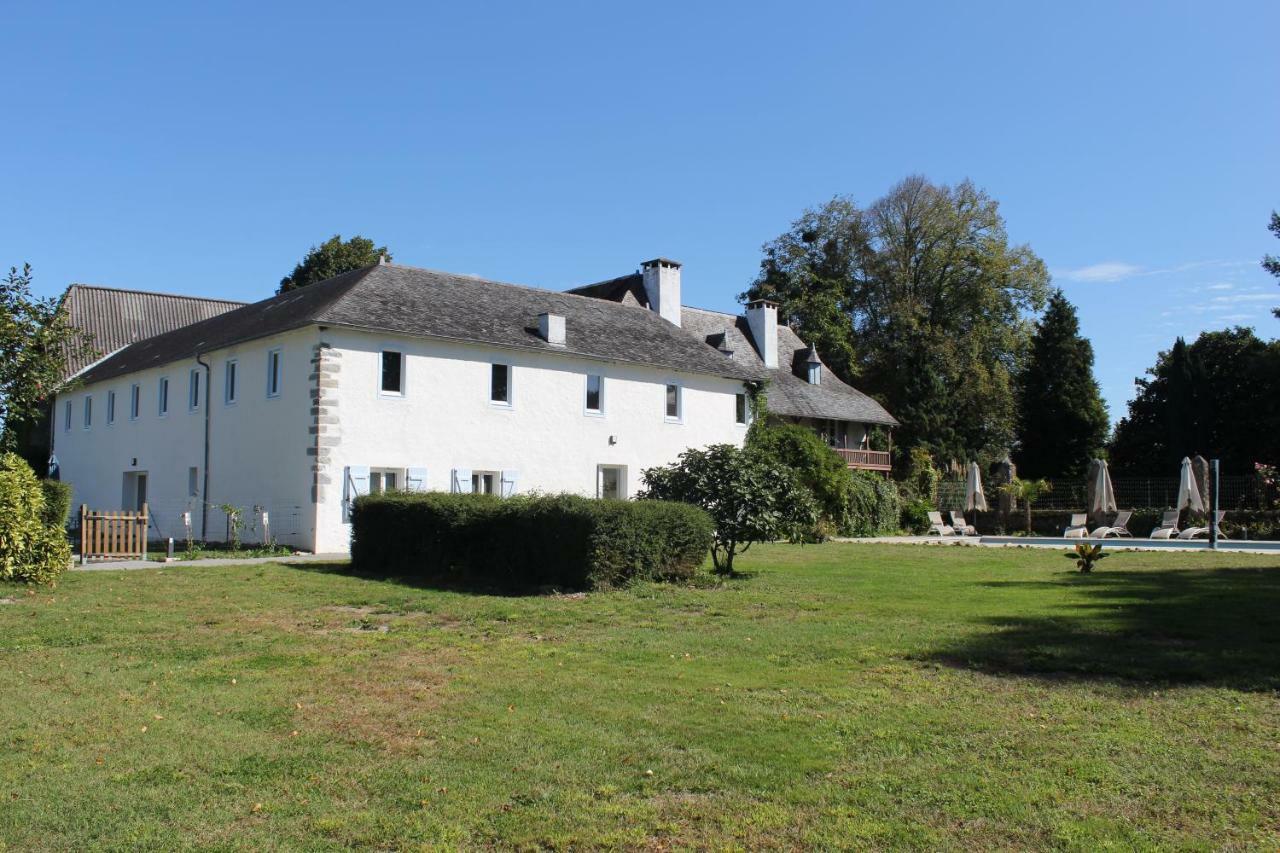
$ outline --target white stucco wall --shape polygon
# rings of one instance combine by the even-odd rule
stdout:
[[[267,508],[274,537],[283,544],[310,549],[313,542],[314,512],[310,497],[311,461],[306,452],[310,402],[310,357],[317,330],[306,329],[202,355],[211,368],[208,539],[221,540],[226,532],[225,514],[217,507],[227,502],[244,508],[246,521],[255,504]],[[189,410],[189,371],[199,365],[192,359],[78,388],[57,398],[52,438],[62,478],[74,487],[73,516],[81,503],[103,510],[124,509],[124,475],[129,472],[147,472],[153,539],[185,537],[180,514],[191,510],[195,534],[199,539],[204,479],[203,444],[204,412]],[[281,347],[283,362],[281,391],[278,397],[266,397],[267,351]],[[225,362],[233,357],[238,361],[238,395],[234,405],[225,404]],[[159,377],[170,377],[170,410],[164,418],[158,415]],[[140,411],[136,421],[129,418],[130,385],[140,384]],[[93,423],[87,431],[83,427],[84,399],[93,397]],[[188,489],[189,468],[197,467],[200,495],[190,496]],[[116,391],[115,424],[107,425],[107,393]],[[65,402],[72,401],[71,429],[64,429]],[[257,531],[245,531],[245,542],[257,541]]]
[[[568,492],[595,495],[598,465],[626,466],[626,493],[636,493],[642,468],[672,462],[684,449],[715,443],[743,443],[747,427],[735,423],[735,394],[744,391],[740,381],[627,364],[600,362],[564,355],[508,351],[468,344],[377,335],[350,330],[330,330],[322,336],[341,356],[337,396],[340,415],[339,444],[332,450],[331,483],[317,509],[317,550],[345,550],[350,528],[343,521],[343,470],[349,466],[398,469],[425,468],[427,489],[449,491],[453,469],[516,471],[516,491]],[[380,393],[380,361],[383,348],[405,352],[405,396],[391,397]],[[504,407],[490,403],[490,369],[496,359],[512,365],[512,406]],[[595,416],[584,411],[587,373],[605,376],[604,414]],[[670,381],[682,385],[682,417],[677,424],[665,418],[665,385]]]

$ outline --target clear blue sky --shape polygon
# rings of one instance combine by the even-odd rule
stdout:
[[[1173,338],[1240,322],[1273,338],[1280,290],[1257,265],[1261,254],[1280,251],[1264,225],[1280,201],[1280,3],[1254,3],[862,4],[529,4],[225,4],[198,12],[181,3],[9,4],[5,9],[0,265],[32,262],[44,294],[81,282],[247,299],[266,297],[310,246],[334,233],[361,233],[389,245],[400,262],[555,288],[612,277],[657,254],[685,261],[686,303],[729,309],[757,270],[761,244],[783,231],[802,209],[842,192],[868,203],[908,173],[950,183],[968,176],[1000,200],[1012,238],[1037,250],[1080,311],[1113,416],[1122,413],[1136,377]]]

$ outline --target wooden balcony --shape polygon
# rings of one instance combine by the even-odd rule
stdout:
[[[835,452],[840,455],[851,469],[866,470],[881,472],[891,472],[891,452],[859,449],[848,449],[834,448]]]

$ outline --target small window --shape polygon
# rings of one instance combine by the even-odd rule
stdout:
[[[190,497],[197,497],[199,494],[199,468],[194,466],[188,468],[188,493]]]
[[[403,367],[404,357],[402,352],[386,350],[381,353],[381,380],[380,389],[383,394],[404,394],[404,372]]]
[[[282,371],[281,350],[273,349],[267,353],[267,397],[279,397],[281,388],[281,375]]]
[[[394,491],[402,486],[401,476],[402,471],[398,469],[375,468],[370,470],[369,491],[372,494]]]
[[[72,419],[72,403],[69,399],[65,404],[64,431],[68,431],[71,429]]]
[[[136,420],[140,412],[140,384],[132,384],[130,391],[130,407],[129,414],[130,420]]]
[[[225,367],[225,402],[229,405],[236,403],[237,399],[237,380],[238,362],[235,360],[227,360]]]
[[[681,386],[675,383],[666,385],[666,402],[665,415],[667,420],[674,421],[680,420],[681,416]]]
[[[598,414],[603,412],[603,376],[592,374],[587,375],[586,396],[586,412],[591,413]]]
[[[198,410],[200,406],[200,371],[197,369],[192,369],[189,374],[189,408],[192,412]]]
[[[472,473],[471,479],[472,487],[472,492],[478,494],[494,494],[496,490],[496,486],[499,480],[499,476],[497,472],[489,472],[477,471]]]
[[[107,393],[106,423],[111,426],[115,421],[116,399],[116,392],[112,390]]]
[[[749,410],[747,396],[745,393],[739,393],[735,395],[735,420],[738,425],[744,425],[748,424]]]
[[[511,401],[511,365],[494,363],[491,368],[491,387],[490,398],[492,403],[506,405],[510,405]]]
[[[158,412],[160,416],[166,416],[169,408],[169,381],[168,377],[161,377],[159,381],[158,394]]]
[[[626,498],[625,483],[626,468],[621,466],[600,465],[599,469],[598,486],[598,497],[604,499],[619,500]]]
[[[87,430],[91,428],[92,422],[92,397],[87,395],[84,399],[84,404],[83,427]]]

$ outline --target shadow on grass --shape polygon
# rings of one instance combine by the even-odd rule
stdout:
[[[393,576],[358,571],[348,562],[281,562],[289,568],[321,574],[330,574],[372,581],[390,583],[418,589],[452,592],[477,595],[487,595],[507,597],[522,597],[544,595],[561,592],[577,592],[583,590],[563,589],[500,584],[491,580],[470,580],[463,578],[444,579],[404,576]]]
[[[1064,574],[1042,581],[984,583],[992,587],[1058,588],[1069,600],[1055,615],[1030,617],[1013,614],[983,620],[995,630],[975,634],[925,655],[925,659],[1000,675],[1214,685],[1249,691],[1280,689],[1280,570],[1228,568],[1213,570],[1100,572],[1090,575]]]

